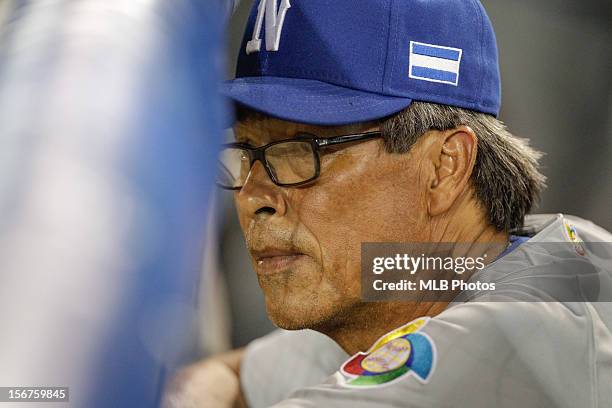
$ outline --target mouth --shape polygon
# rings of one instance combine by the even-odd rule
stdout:
[[[255,260],[255,267],[258,274],[267,275],[278,273],[285,271],[307,257],[305,254],[293,251],[289,251],[277,249],[268,249],[261,251],[251,251],[252,255]]]

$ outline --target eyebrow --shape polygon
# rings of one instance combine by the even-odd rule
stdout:
[[[240,136],[238,135],[234,132],[234,140],[237,142],[241,143],[248,142],[249,140],[248,136],[246,137],[243,135]]]
[[[233,138],[235,142],[239,143],[243,143],[254,142],[253,138],[251,133],[247,131],[238,132],[235,126],[232,130]]]
[[[263,145],[271,142],[283,140],[289,140],[295,138],[298,134],[305,133],[312,134],[314,133],[303,131],[299,131],[292,135],[286,135],[280,136],[270,132],[267,134],[269,140],[265,143],[257,138],[250,132],[241,132],[242,134],[238,135],[238,133],[234,130],[233,134],[234,138],[237,143],[247,143],[255,146],[258,145]]]
[[[325,129],[305,129],[299,130],[290,135],[286,135],[280,136],[271,132],[266,132],[268,141],[264,142],[253,136],[253,132],[248,131],[248,128],[243,128],[242,135],[239,136],[234,127],[234,139],[236,143],[242,143],[250,145],[254,147],[264,145],[271,142],[285,140],[290,140],[295,138],[301,134],[307,134],[313,136],[318,139],[325,139],[337,137],[338,134],[333,134],[329,135],[320,133],[325,133]],[[381,121],[371,121],[361,124],[357,124],[342,126],[343,131],[341,131],[339,135],[342,135],[358,133],[364,133],[363,127],[379,125],[380,127]],[[236,123],[244,125],[254,117],[250,119],[244,120]]]

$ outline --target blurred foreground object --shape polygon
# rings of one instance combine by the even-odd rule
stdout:
[[[219,142],[223,111],[215,95],[220,64],[217,53],[220,37],[221,3],[191,0],[99,0],[65,1],[58,0],[2,1],[0,7],[0,266],[0,386],[69,386],[70,406],[85,407],[157,406],[166,374],[188,356],[194,332],[193,325],[208,197],[211,186],[215,145]]]

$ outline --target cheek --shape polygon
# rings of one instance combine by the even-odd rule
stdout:
[[[391,242],[413,240],[419,237],[416,227],[422,225],[427,213],[425,201],[415,172],[405,174],[399,177],[395,168],[390,168],[387,173],[383,169],[349,174],[337,172],[343,176],[325,178],[302,197],[300,204],[300,217],[315,233],[320,240],[328,242],[330,246],[346,247],[350,241],[365,242]]]
[[[350,297],[359,296],[361,242],[402,242],[417,239],[413,232],[418,229],[421,204],[417,201],[416,177],[404,176],[400,181],[391,173],[385,174],[381,171],[342,172],[336,170],[337,177],[326,177],[321,179],[319,183],[307,189],[294,202],[299,203],[297,209],[301,222],[317,237],[323,269],[323,279],[340,292]]]

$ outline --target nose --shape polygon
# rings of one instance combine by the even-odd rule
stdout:
[[[287,206],[284,195],[283,188],[276,185],[273,182],[260,161],[256,161],[253,165],[242,187],[235,196],[237,208],[239,212],[252,217],[260,214],[275,215],[283,216],[286,212]]]

